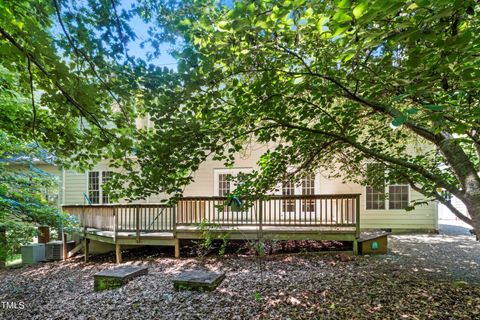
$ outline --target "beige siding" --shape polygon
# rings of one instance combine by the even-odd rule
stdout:
[[[427,205],[419,206],[414,210],[408,212],[404,210],[365,210],[365,187],[354,183],[344,183],[339,179],[328,179],[326,172],[320,173],[319,186],[319,194],[361,193],[361,229],[376,229],[381,228],[390,229],[424,229],[433,230],[437,229],[437,205],[433,202]],[[185,196],[213,196],[215,188],[214,185],[214,173],[216,169],[224,169],[225,167],[221,162],[209,160],[201,165],[198,171],[193,174],[194,182],[185,188],[184,193]],[[65,171],[65,204],[83,204],[83,193],[87,189],[86,173],[76,173],[72,171]],[[240,155],[236,159],[236,163],[234,168],[256,168],[256,163],[261,155],[268,149],[268,146],[261,147],[257,146]],[[165,198],[163,195],[156,195],[139,202],[146,202],[155,203]],[[422,199],[421,195],[410,189],[410,200],[418,199]],[[108,166],[104,163],[95,167],[93,170],[106,170]]]
[[[327,179],[325,175],[321,175],[320,184],[320,192],[323,194],[346,193],[361,193],[360,203],[361,211],[361,229],[377,229],[381,228],[390,229],[414,229],[437,230],[437,213],[436,202],[431,202],[426,205],[419,206],[414,210],[410,211],[402,210],[366,210],[365,199],[365,187],[357,184],[351,183],[345,184],[339,179]],[[422,195],[410,189],[410,200],[424,199]]]
[[[194,182],[185,188],[184,192],[185,196],[213,196],[215,187],[214,184],[214,173],[216,169],[226,169],[223,163],[219,161],[208,160],[201,165],[198,171],[193,174]],[[256,168],[256,164],[262,154],[268,150],[268,146],[257,146],[244,152],[236,157],[235,168],[242,168],[246,169],[251,168]]]

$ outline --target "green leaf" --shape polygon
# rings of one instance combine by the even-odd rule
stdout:
[[[363,15],[364,12],[367,7],[367,3],[366,2],[362,2],[356,6],[353,10],[353,13],[354,17],[358,19],[359,18]]]
[[[313,13],[314,12],[312,8],[309,8],[305,11],[304,16],[305,18],[309,18]]]
[[[355,52],[353,52],[344,57],[344,62],[348,62],[350,60],[355,56]]]

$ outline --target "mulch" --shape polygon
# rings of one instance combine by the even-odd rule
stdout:
[[[80,258],[66,262],[54,262],[12,270],[0,271],[0,319],[313,319],[480,319],[480,287],[473,281],[460,280],[446,273],[434,272],[418,263],[406,263],[417,259],[408,244],[402,244],[399,238],[392,238],[392,247],[395,251],[388,255],[375,257],[357,257],[346,254],[334,254],[324,255],[299,249],[300,253],[272,254],[261,258],[247,252],[228,254],[224,257],[213,256],[174,259],[169,251],[141,251],[125,252],[124,257],[128,264],[147,266],[149,270],[148,275],[137,278],[119,289],[97,292],[93,291],[93,274],[105,269],[116,268],[111,255],[100,256],[85,265]],[[175,291],[171,280],[182,271],[194,269],[226,272],[226,278],[214,292]],[[2,308],[1,302],[24,302],[24,309],[10,309]]]

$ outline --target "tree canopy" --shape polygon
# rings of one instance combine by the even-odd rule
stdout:
[[[130,183],[128,191],[131,197],[141,197],[160,191],[181,192],[181,187],[192,180],[190,173],[209,157],[231,162],[234,154],[253,141],[261,143],[276,142],[275,148],[263,155],[249,192],[265,191],[287,178],[287,167],[295,166],[300,174],[316,168],[334,168],[332,174],[363,183],[373,183],[365,173],[364,162],[371,161],[382,163],[387,169],[387,179],[391,181],[405,180],[428,199],[440,200],[464,220],[478,227],[480,215],[479,138],[480,115],[478,81],[480,77],[478,5],[473,1],[237,1],[230,7],[215,2],[141,1],[137,9],[144,19],[154,23],[151,33],[155,42],[182,40],[174,54],[178,60],[178,72],[158,72],[145,77],[141,90],[146,109],[154,124],[153,129],[136,136],[137,158],[116,163],[132,170],[119,178]],[[449,203],[452,193],[466,204],[472,219],[462,215]]]
[[[139,0],[130,11],[120,10],[116,1],[93,0],[86,3],[38,0],[18,3],[0,1],[1,98],[8,102],[2,105],[2,128],[16,130],[82,167],[90,165],[102,157],[111,158],[113,166],[124,169],[112,179],[110,191],[134,199],[160,192],[176,195],[192,180],[191,172],[209,157],[231,164],[235,153],[247,147],[250,142],[276,144],[259,160],[259,169],[243,187],[243,193],[260,194],[288,178],[288,167],[297,167],[299,176],[314,169],[325,168],[347,180],[370,184],[379,179],[365,173],[365,162],[375,161],[387,168],[387,180],[406,181],[428,199],[439,200],[480,232],[480,179],[479,175],[480,137],[479,79],[480,75],[479,5],[474,1],[380,1],[244,0],[227,5],[217,1]],[[129,55],[127,43],[135,38],[130,19],[135,16],[142,19],[150,28],[147,43],[158,49],[164,42],[175,43],[171,53],[179,61],[175,71],[147,66],[147,62]],[[148,115],[154,126],[139,131],[134,128],[134,117]],[[464,216],[450,204],[450,195],[455,195],[466,205],[471,218]]]
[[[47,225],[58,229],[74,227],[74,222],[72,218],[58,209],[56,198],[48,199],[46,195],[58,195],[59,182],[57,177],[37,167],[36,162],[49,163],[54,161],[49,153],[34,144],[26,145],[23,141],[10,136],[1,131],[0,133],[0,230],[7,231],[7,246],[0,246],[0,262],[5,255],[10,255],[23,244],[31,241],[32,237],[37,234],[37,226],[42,225]]]
[[[79,167],[85,167],[104,157],[108,151],[115,150],[116,146],[128,144],[128,131],[134,128],[132,89],[136,83],[131,65],[133,58],[129,57],[126,45],[134,36],[126,23],[128,13],[117,8],[115,1],[90,1],[86,3],[59,0],[7,1],[0,0],[0,128],[9,134],[25,141],[35,141],[45,148],[53,151],[65,166],[73,159]]]

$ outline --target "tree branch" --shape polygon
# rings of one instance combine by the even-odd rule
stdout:
[[[432,196],[437,200],[448,208],[453,214],[466,223],[470,225],[472,225],[472,220],[466,216],[456,208],[455,208],[451,202],[440,195],[436,192],[429,192],[417,186],[407,175],[403,175],[403,176],[408,182],[411,187],[416,191],[428,197],[428,196]]]
[[[82,56],[89,65],[94,75],[100,82],[104,87],[104,88],[112,98],[118,105],[124,116],[125,120],[129,121],[128,117],[124,110],[120,101],[112,91],[112,90],[109,86],[98,73],[95,64],[85,52],[76,46],[74,41],[68,32],[64,24],[63,20],[61,16],[61,8],[57,0],[53,0],[53,2],[57,17],[62,30],[67,40],[78,56]]]
[[[33,116],[32,123],[32,134],[33,138],[37,145],[38,146],[39,145],[38,141],[36,137],[36,120],[37,116],[35,103],[34,92],[33,76],[31,68],[31,62],[29,57],[27,55],[27,69],[29,74],[29,78],[31,94],[31,100]]]
[[[383,161],[413,170],[443,188],[455,195],[462,195],[462,193],[459,189],[433,174],[428,170],[416,164],[400,159],[376,152],[365,146],[355,141],[348,137],[339,134],[306,127],[297,126],[277,119],[269,118],[265,118],[264,120],[272,121],[284,127],[313,133],[335,138],[346,143],[351,146],[375,159]]]
[[[39,70],[49,79],[62,94],[70,104],[71,104],[86,118],[91,120],[103,133],[108,135],[113,136],[113,135],[101,125],[93,114],[87,110],[75,100],[57,80],[53,79],[49,73],[35,57],[31,54],[21,45],[4,29],[0,26],[0,34],[23,54],[32,62],[36,65]]]

